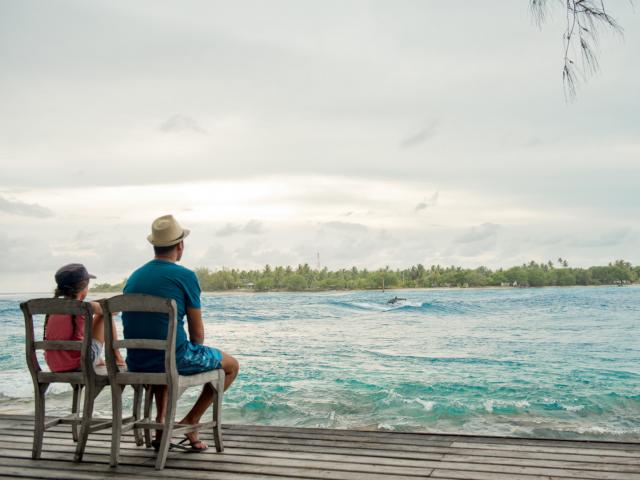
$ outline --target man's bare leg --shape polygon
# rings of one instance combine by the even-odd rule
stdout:
[[[221,351],[223,357],[221,363],[221,367],[225,372],[225,376],[224,391],[226,391],[236,378],[239,372],[240,366],[238,361],[234,357],[230,355],[225,352]]]
[[[214,391],[210,384],[206,384],[196,402],[192,408],[187,414],[179,423],[186,424],[194,424],[199,423],[201,417],[212,403]],[[225,371],[225,379],[224,390],[226,391],[233,382],[237,376],[239,371],[239,363],[234,357],[224,352],[221,352],[223,356],[221,364],[221,368]],[[207,444],[199,439],[199,432],[191,432],[186,435],[192,445],[198,448],[206,448]]]
[[[155,397],[156,409],[156,422],[160,423],[164,422],[166,414],[168,395],[168,390],[167,386],[163,385],[152,385],[152,393]],[[158,443],[161,439],[163,430],[156,430],[155,434],[155,438]]]

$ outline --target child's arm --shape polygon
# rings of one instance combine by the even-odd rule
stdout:
[[[91,307],[92,305],[94,315],[102,315],[103,312],[100,303],[95,301],[90,301]]]

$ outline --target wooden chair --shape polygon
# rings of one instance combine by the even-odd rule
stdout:
[[[106,354],[107,366],[112,387],[113,422],[110,466],[117,466],[119,459],[120,439],[123,431],[139,428],[145,429],[146,444],[150,447],[150,429],[163,430],[162,438],[156,460],[155,469],[160,470],[164,468],[172,435],[197,431],[212,427],[217,452],[223,452],[221,425],[221,414],[225,375],[223,370],[219,369],[188,376],[179,375],[176,366],[175,346],[176,338],[176,305],[174,300],[139,294],[117,296],[101,301],[105,317]],[[169,319],[166,339],[127,339],[114,341],[111,334],[112,312],[150,312],[167,314]],[[174,427],[178,399],[187,388],[194,386],[200,386],[209,383],[214,389],[213,421],[198,424]],[[112,353],[112,347],[119,348],[160,350],[165,352],[165,372],[159,373],[131,372],[119,372],[116,367],[115,359]],[[120,385],[146,386],[146,392],[144,417],[143,421],[121,422],[122,399]],[[151,385],[165,385],[168,389],[168,400],[165,421],[161,423],[151,421]]]
[[[46,298],[29,300],[20,305],[25,321],[26,360],[33,381],[35,396],[35,410],[32,458],[39,459],[41,455],[45,430],[60,424],[71,424],[73,440],[77,443],[74,459],[78,462],[82,459],[89,433],[111,427],[110,419],[92,419],[95,399],[102,389],[110,383],[105,367],[96,371],[91,358],[92,320],[93,311],[91,304],[75,300]],[[84,339],[80,341],[35,341],[33,315],[64,314],[82,316],[87,319],[84,323]],[[64,417],[57,417],[45,422],[45,393],[51,383],[70,383],[73,389],[72,414]],[[66,350],[81,351],[80,371],[66,372],[50,372],[42,370],[36,354],[36,350]],[[82,417],[78,413],[79,408],[81,392],[85,388]],[[81,426],[79,435],[77,425]]]

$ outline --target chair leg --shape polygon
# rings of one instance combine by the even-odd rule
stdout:
[[[34,432],[32,454],[32,459],[39,459],[41,456],[44,432],[45,414],[45,394],[49,385],[47,382],[42,384],[37,384],[36,390],[35,401]]]
[[[213,414],[213,420],[216,422],[213,428],[213,434],[215,446],[217,452],[224,452],[224,447],[222,437],[222,429],[221,416],[223,399],[224,385],[224,371],[219,374],[217,385],[214,386],[214,392],[213,405],[214,409]]]
[[[151,411],[153,399],[152,390],[152,385],[146,385],[145,388],[144,413],[143,418],[148,421],[151,417]],[[145,447],[149,448],[152,446],[151,441],[151,430],[145,427],[144,432]]]
[[[124,385],[111,385],[112,399],[112,436],[111,443],[110,466],[115,467],[118,465],[119,459],[120,444],[122,431],[122,392],[124,388]]]
[[[96,397],[101,389],[100,389],[94,384],[85,385],[83,412],[81,426],[78,443],[77,443],[74,457],[74,461],[79,462],[82,460],[88,437],[92,419],[94,403]]]
[[[133,409],[133,416],[134,422],[140,421],[141,410],[142,396],[142,385],[133,385],[134,392]],[[134,427],[133,431],[134,433],[135,442],[137,446],[142,446],[144,442],[141,430],[142,429]]]
[[[170,384],[169,388],[166,415],[163,430],[162,438],[159,450],[157,455],[155,467],[156,470],[163,470],[166,461],[174,426],[178,395],[177,389],[173,388]]]
[[[79,413],[79,408],[81,396],[81,393],[83,385],[81,384],[73,384],[72,413],[76,415]],[[78,442],[78,422],[72,424],[72,436],[74,442]]]

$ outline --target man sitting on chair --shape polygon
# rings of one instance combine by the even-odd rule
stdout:
[[[124,290],[124,294],[147,294],[175,300],[177,308],[176,361],[178,374],[189,375],[220,368],[225,370],[225,391],[235,379],[239,370],[239,363],[234,357],[218,349],[204,345],[204,326],[201,314],[200,285],[194,272],[177,264],[181,260],[184,250],[184,240],[191,231],[182,228],[171,214],[156,218],[152,225],[152,233],[147,238],[154,248],[155,258],[133,272],[127,281]],[[124,328],[124,337],[128,339],[142,338],[165,339],[167,335],[168,317],[164,314],[141,312],[124,312],[122,316]],[[130,372],[165,372],[164,352],[144,349],[129,349],[126,361]],[[196,424],[213,401],[213,388],[207,383],[195,404],[179,423]],[[167,386],[154,386],[158,422],[164,421],[167,401]],[[203,451],[209,446],[199,439],[198,432],[185,434],[193,451]],[[158,448],[162,432],[157,430],[153,446]],[[185,332],[184,321],[186,315],[189,335]]]

